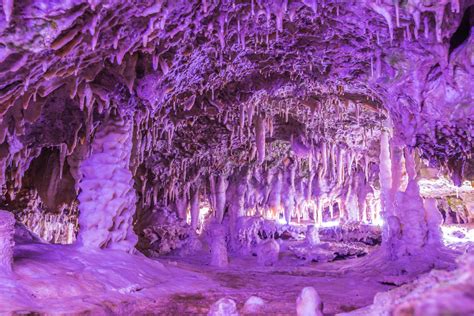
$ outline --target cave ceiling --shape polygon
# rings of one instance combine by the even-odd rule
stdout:
[[[426,159],[460,173],[471,158],[473,130],[473,83],[474,65],[474,39],[472,34],[454,43],[452,39],[466,12],[472,12],[473,1],[310,0],[192,1],[91,1],[23,1],[3,0],[0,22],[0,135],[2,167],[9,170],[11,178],[27,169],[33,157],[38,156],[44,147],[57,147],[62,158],[84,155],[82,147],[89,143],[101,121],[117,115],[133,120],[135,136],[133,162],[134,173],[161,183],[177,178],[185,183],[205,173],[220,173],[241,165],[258,165],[255,126],[263,123],[268,132],[266,167],[270,167],[288,153],[296,159],[305,157],[326,143],[339,146],[369,160],[378,160],[378,138],[382,129],[393,127],[398,140],[411,147],[418,147]]]

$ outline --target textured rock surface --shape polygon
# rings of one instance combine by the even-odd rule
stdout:
[[[258,261],[259,264],[265,266],[270,266],[275,264],[278,262],[280,250],[280,246],[277,241],[273,239],[269,239],[264,241],[257,245],[256,250]]]
[[[79,184],[81,191],[78,197],[80,214],[79,220],[80,230],[78,238],[80,245],[87,248],[104,248],[119,249],[129,252],[133,252],[137,239],[132,226],[133,216],[135,212],[136,195],[133,186],[132,174],[129,168],[129,164],[132,145],[132,127],[129,121],[117,119],[108,121],[96,134],[93,142],[91,156],[80,165],[80,171],[82,175],[82,179]]]
[[[388,292],[377,294],[374,299],[374,304],[364,309],[359,310],[343,315],[404,315],[408,313],[411,315],[471,315],[474,311],[474,300],[471,294],[474,289],[474,263],[472,254],[467,254],[460,258],[460,268],[452,272],[440,271],[434,270],[428,274],[422,276],[412,283]]]
[[[212,228],[211,237],[211,243],[210,247],[211,253],[211,260],[210,265],[221,268],[228,266],[228,257],[226,237],[225,227],[221,225],[217,224]]]
[[[0,273],[10,273],[12,270],[14,241],[13,238],[15,231],[15,220],[13,214],[2,210],[0,210]]]

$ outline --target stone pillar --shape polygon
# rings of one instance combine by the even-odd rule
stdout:
[[[13,253],[14,241],[13,237],[15,230],[15,219],[13,214],[7,211],[0,210],[0,274],[7,274],[12,272]]]
[[[190,210],[191,216],[191,226],[193,231],[195,232],[198,226],[199,221],[200,205],[199,197],[200,193],[199,188],[197,186],[192,195],[191,202],[191,206]]]
[[[436,198],[429,198],[424,200],[425,213],[425,217],[427,222],[428,229],[427,242],[428,245],[436,247],[441,247],[443,243],[442,238],[442,234],[441,227],[443,220],[442,215],[437,206]]]
[[[221,225],[215,225],[210,228],[211,230],[211,266],[220,267],[225,267],[228,265],[228,261],[227,246],[225,238],[226,233],[225,231],[225,227]]]
[[[315,246],[319,244],[320,244],[320,240],[318,228],[314,225],[309,225],[307,226],[306,237],[306,243],[310,246]]]
[[[387,218],[392,215],[392,202],[391,198],[392,178],[392,165],[390,151],[389,139],[390,137],[389,132],[383,131],[381,136],[380,145],[381,146],[379,160],[380,160],[379,167],[380,170],[379,174],[379,178],[381,190],[382,217]]]
[[[226,175],[223,174],[219,176],[216,191],[216,216],[218,223],[222,223],[224,216],[225,209],[226,203],[226,193],[228,186],[228,180]]]
[[[136,196],[133,177],[129,167],[132,145],[133,125],[131,120],[111,119],[101,126],[97,132],[92,143],[92,148],[90,157],[83,161],[80,167],[83,177],[79,185],[81,192],[78,197],[80,203],[79,208],[80,213],[79,218],[80,230],[78,236],[78,243],[85,248],[105,248],[118,249],[128,252],[134,252],[137,237],[133,230],[133,218],[136,208]]]
[[[178,219],[184,220],[186,219],[186,215],[189,203],[189,201],[184,193],[183,195],[176,198],[175,203],[175,207]]]

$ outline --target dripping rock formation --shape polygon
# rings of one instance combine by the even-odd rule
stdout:
[[[2,0],[0,9],[0,314],[229,315],[249,314],[282,315],[474,315],[473,281],[474,269],[474,1],[468,0],[50,0]]]

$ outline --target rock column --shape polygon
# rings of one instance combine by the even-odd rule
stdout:
[[[6,211],[0,210],[0,274],[5,273],[11,273],[12,271],[13,254],[14,240],[13,238],[15,229],[15,219],[12,213]]]
[[[96,134],[92,144],[91,156],[83,161],[80,167],[83,177],[79,185],[81,192],[78,197],[80,214],[79,219],[80,229],[78,237],[79,244],[86,248],[106,248],[117,249],[129,252],[134,252],[134,247],[137,241],[137,237],[133,230],[133,218],[136,208],[136,194],[133,186],[134,182],[129,166],[132,147],[133,126],[131,120],[111,119],[103,124]]]

